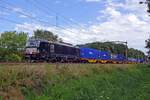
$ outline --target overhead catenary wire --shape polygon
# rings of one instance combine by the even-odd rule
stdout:
[[[0,20],[9,22],[10,23],[21,25],[23,23],[9,19],[8,18],[0,17]],[[24,26],[24,28],[25,28],[25,27]]]
[[[29,18],[29,19],[36,20],[36,21],[44,24],[45,23],[47,25],[56,26],[55,24],[50,24],[49,22],[40,20],[35,17],[32,16],[22,12],[18,10],[15,11],[15,12],[21,15],[23,15]],[[61,26],[57,26],[59,29],[62,29],[69,32],[74,33],[74,32],[65,28]],[[1,6],[0,7],[1,8],[12,11],[12,9],[7,7]],[[6,2],[4,2],[10,6],[12,6],[10,3]],[[4,0],[0,0],[2,1]],[[57,28],[56,30],[58,30]]]
[[[23,24],[21,23],[7,18],[1,17],[0,17],[0,20],[4,20],[15,24]]]
[[[57,15],[61,17],[65,20],[69,22],[77,25],[78,26],[82,27],[79,23],[69,19],[70,18],[68,18],[64,16],[60,13],[56,12],[55,10],[51,9],[46,5],[44,7]],[[38,3],[36,4],[39,4],[38,0],[34,0],[33,1]]]
[[[69,22],[72,27],[72,25],[75,25],[83,29],[86,29],[86,27],[84,27],[75,21],[74,21],[67,18],[61,14],[52,9],[51,9],[47,5],[44,5],[44,8],[46,8],[46,9],[43,9],[43,8],[41,9],[41,7],[38,6],[39,2],[37,0],[32,0],[33,2],[30,2],[30,0],[24,0],[30,2],[30,4],[31,4],[36,7],[37,9],[44,11],[48,15],[51,13],[49,11],[53,12],[56,15],[56,17],[59,17],[65,20],[66,22]],[[80,31],[83,31],[80,29]],[[33,2],[35,2],[33,3]],[[48,10],[50,10],[48,11]],[[56,22],[57,23],[57,22]]]
[[[19,22],[6,18],[0,17],[0,20],[6,21],[12,23],[20,25],[23,23]],[[67,31],[67,30],[66,29],[66,31]]]
[[[48,23],[48,22],[37,19],[37,18],[27,14],[18,10],[15,10],[15,12],[21,15],[23,15],[33,20],[35,20],[42,23],[47,23],[49,24],[51,23]],[[11,11],[12,11],[12,9],[7,7],[1,6],[0,7],[1,8],[5,9]],[[53,26],[54,26],[55,25],[53,25]],[[52,25],[52,24],[51,24],[51,25]]]

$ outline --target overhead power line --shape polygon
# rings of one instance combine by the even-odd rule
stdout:
[[[4,20],[12,23],[18,24],[22,24],[22,23],[12,20],[6,18],[0,17],[0,20]]]
[[[73,23],[79,26],[81,26],[79,23],[69,19],[70,18],[67,18],[60,13],[56,12],[55,10],[51,9],[46,5],[44,7],[48,10],[49,10],[57,15],[61,17],[65,20],[71,22],[69,23]],[[33,0],[36,4],[40,4],[41,3],[37,1],[39,0]]]
[[[45,23],[47,25],[55,26],[57,25],[53,24],[48,23],[50,22],[40,20],[35,17],[32,16],[22,12],[18,10],[15,11],[15,12],[21,15],[23,15],[29,18],[30,19],[35,20],[39,22],[44,24]],[[12,11],[12,9],[10,9],[13,8],[12,4],[11,4],[7,2],[4,2],[8,5],[12,7],[11,8],[5,7],[4,6],[0,6],[2,8],[7,10]],[[74,33],[73,31],[69,30],[64,27],[60,26],[57,26],[59,29],[62,29],[69,32]],[[0,0],[2,1],[4,0]],[[56,30],[58,30],[57,28]],[[8,20],[9,20],[9,19],[8,18]]]
[[[65,20],[66,22],[69,22],[71,24],[71,27],[73,24],[84,29],[86,29],[86,27],[84,27],[78,23],[78,22],[71,20],[67,18],[61,14],[53,10],[54,10],[49,8],[47,5],[45,5],[43,6],[45,9],[41,9],[41,7],[38,6],[38,4],[40,4],[40,2],[37,1],[37,0],[32,0],[33,2],[30,2],[29,0],[25,0],[31,3],[30,4],[32,4],[33,6],[37,7],[39,10],[44,11],[45,13],[49,15],[50,13],[49,11],[53,12],[56,15],[56,17],[59,17]],[[34,3],[33,3],[34,2]]]
[[[4,20],[8,22],[16,24],[20,24],[21,26],[22,23],[16,21],[6,18],[0,17],[0,20],[3,20],[4,22]],[[62,27],[58,27],[60,28],[70,32],[71,32],[73,31],[66,30],[66,29]],[[57,30],[57,29],[56,28],[56,30]]]
[[[33,20],[35,20],[42,23],[47,23],[47,24],[51,24],[48,22],[37,19],[36,17],[33,17],[34,16],[29,15],[18,10],[14,11],[17,12],[18,14],[23,15]],[[7,7],[4,7],[4,6],[0,6],[0,8],[6,9],[6,10],[12,11],[12,9]],[[51,25],[52,25],[52,24]],[[53,25],[54,26],[54,25]]]

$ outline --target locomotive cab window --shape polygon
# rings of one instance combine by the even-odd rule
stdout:
[[[26,47],[39,47],[40,41],[36,40],[28,40],[27,44],[26,42]]]

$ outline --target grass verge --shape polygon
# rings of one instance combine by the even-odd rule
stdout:
[[[149,100],[150,94],[150,65],[110,65],[88,64],[26,64],[8,65],[2,64],[4,65],[0,65],[0,100]]]

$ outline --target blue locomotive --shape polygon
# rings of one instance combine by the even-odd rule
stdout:
[[[43,60],[41,61],[56,62],[73,62],[90,63],[139,63],[137,62],[141,63],[145,61],[143,60],[142,60],[131,58],[126,58],[124,55],[120,54],[112,55],[110,52],[97,50],[95,49],[83,47],[77,47],[67,43],[61,42],[51,42],[44,40],[36,39],[32,39],[27,42],[25,52],[25,59],[31,61],[38,61]]]

